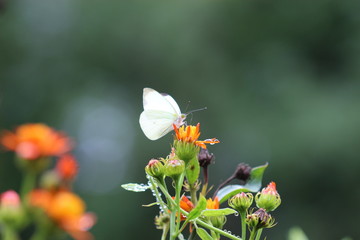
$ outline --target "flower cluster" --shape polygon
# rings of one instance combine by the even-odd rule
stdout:
[[[250,229],[250,239],[260,239],[260,229],[274,226],[274,219],[266,212],[274,210],[280,203],[280,197],[275,188],[275,183],[271,183],[254,197],[246,187],[253,185],[252,181],[257,182],[261,181],[262,175],[267,165],[252,168],[244,163],[239,163],[234,172],[224,183],[220,184],[214,193],[213,197],[205,197],[213,187],[208,187],[208,167],[214,163],[214,154],[210,153],[206,144],[212,145],[221,142],[215,138],[200,140],[200,124],[177,127],[174,123],[174,141],[169,155],[165,158],[151,159],[145,167],[145,171],[150,182],[149,188],[151,188],[156,199],[156,203],[160,206],[160,213],[155,219],[155,226],[163,231],[162,239],[166,239],[166,235],[171,240],[178,238],[185,228],[189,226],[189,231],[192,235],[196,233],[202,239],[211,239],[216,240],[223,236],[236,240],[241,240],[222,229],[227,221],[226,215],[238,212],[241,217],[243,235],[241,239],[246,240],[246,231]],[[237,188],[232,187],[227,190],[227,184],[236,179],[241,185]],[[259,209],[253,213],[248,211],[254,199]],[[230,208],[221,208],[220,204],[227,200]],[[134,184],[124,184],[123,187],[128,190],[132,190]],[[174,187],[175,197],[171,192],[169,186]],[[201,168],[203,168],[203,182],[200,177]],[[199,225],[208,229],[207,231],[199,227]]]
[[[76,159],[70,152],[73,147],[73,143],[71,139],[63,133],[55,130],[44,124],[37,123],[35,124],[25,124],[18,127],[13,131],[4,131],[0,137],[0,141],[4,149],[15,152],[18,165],[24,176],[23,184],[20,190],[20,196],[17,192],[10,190],[2,194],[0,200],[0,223],[7,233],[11,232],[11,239],[18,239],[17,234],[27,227],[31,222],[35,222],[36,228],[33,238],[38,240],[52,238],[53,234],[56,234],[56,229],[67,233],[77,240],[89,240],[93,238],[88,231],[95,223],[95,215],[87,212],[85,202],[77,195],[72,190],[72,184],[78,172],[79,167]],[[49,169],[49,165],[54,167]]]

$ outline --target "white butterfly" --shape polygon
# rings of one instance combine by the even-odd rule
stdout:
[[[161,94],[155,90],[150,88],[143,88],[143,103],[144,111],[141,113],[139,121],[141,128],[146,136],[151,140],[156,140],[162,137],[172,130],[173,130],[173,124],[177,127],[179,127],[185,123],[184,121],[187,115],[182,113],[181,112],[179,106],[171,96],[167,94]]]

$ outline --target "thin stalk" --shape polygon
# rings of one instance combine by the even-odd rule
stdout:
[[[196,229],[193,229],[193,230],[190,235],[188,239],[188,240],[192,240],[195,239],[196,233]]]
[[[150,176],[149,180],[152,186],[152,190],[153,189],[156,196],[157,201],[159,201],[159,203],[163,211],[165,211],[167,207],[164,202],[163,202],[159,192],[153,178],[151,177]]]
[[[194,185],[196,184],[190,184],[189,189],[190,187],[190,191],[191,201],[194,205],[195,207],[197,203],[197,198],[196,193],[197,191],[195,186]]]
[[[247,231],[246,226],[246,211],[242,212],[239,212],[241,220],[241,225],[242,225],[241,229],[242,233],[242,239],[246,239],[246,235]]]
[[[175,201],[177,205],[176,204],[177,219],[175,233],[175,237],[177,237],[180,232],[179,233],[181,219],[180,206],[180,197],[181,191],[183,184],[185,173],[184,173],[182,174],[181,174],[179,178],[178,178],[176,182],[175,197]]]
[[[220,184],[216,190],[213,195],[213,199],[215,198],[218,191],[223,187],[237,177],[233,175],[231,176],[221,184]]]
[[[250,233],[250,235],[249,240],[255,240],[256,232],[257,234],[257,229],[255,228],[254,227]]]
[[[166,240],[167,235],[169,230],[169,226],[167,223],[163,229],[163,231],[162,235],[161,240]]]
[[[36,177],[37,175],[35,171],[27,170],[28,171],[24,171],[24,176],[20,192],[21,198],[24,201],[26,197],[27,194],[35,187],[36,181]]]
[[[174,240],[176,239],[175,234],[175,223],[176,225],[175,221],[176,217],[175,205],[172,205],[170,211],[171,211],[170,218],[170,240]]]
[[[195,219],[196,223],[211,230],[228,238],[234,240],[242,240],[242,239],[232,235],[233,234],[230,234],[222,230],[212,226],[212,225],[206,223],[199,219]]]
[[[260,229],[259,229],[257,233],[256,240],[259,240],[263,230],[262,228]]]

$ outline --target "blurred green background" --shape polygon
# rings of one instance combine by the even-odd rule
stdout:
[[[208,148],[216,155],[216,164],[210,168],[210,182],[216,186],[230,175],[238,163],[246,162],[253,167],[269,161],[270,165],[265,174],[264,184],[276,180],[283,202],[274,215],[279,223],[276,227],[265,232],[269,239],[287,239],[288,228],[299,225],[310,239],[340,239],[346,236],[356,239],[360,238],[359,220],[360,184],[360,127],[360,26],[359,1],[320,0],[316,1],[204,1],[38,0],[0,0],[0,128],[11,129],[20,124],[30,122],[42,122],[68,133],[77,143],[75,153],[80,162],[80,170],[75,189],[86,200],[89,210],[97,214],[98,222],[92,231],[97,239],[160,239],[161,232],[152,225],[157,209],[140,207],[153,201],[151,193],[134,193],[123,190],[119,185],[130,182],[146,182],[143,169],[150,158],[165,156],[170,152],[171,133],[157,141],[150,141],[143,134],[137,121],[142,109],[142,88],[149,87],[173,95],[183,112],[206,106],[208,110],[195,113],[187,121],[194,124],[201,122],[202,138],[217,137],[222,143]],[[11,153],[1,153],[0,170],[0,191],[19,188],[21,176],[14,165]],[[225,226],[236,234],[240,233],[238,220],[232,217]]]

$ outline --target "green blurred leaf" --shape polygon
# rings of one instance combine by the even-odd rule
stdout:
[[[200,172],[200,167],[199,162],[197,158],[198,157],[193,157],[186,165],[186,176],[189,183],[190,184],[194,184],[197,180],[199,176]]]
[[[123,184],[120,186],[126,190],[134,192],[143,192],[150,188],[150,186],[146,184],[139,184],[133,183],[129,183],[127,184]]]
[[[197,218],[201,215],[202,211],[206,209],[206,200],[204,196],[200,195],[200,198],[197,205],[196,206],[189,214],[187,217],[188,222],[189,221]]]
[[[229,208],[224,208],[222,209],[211,209],[205,210],[200,214],[203,216],[209,217],[213,217],[227,215],[233,214],[237,213],[237,211],[233,209]]]
[[[308,240],[307,236],[305,234],[301,228],[299,227],[292,227],[289,231],[288,236],[288,240]]]
[[[201,239],[204,240],[213,240],[213,238],[209,235],[207,231],[202,228],[196,228],[196,232]]]
[[[230,185],[226,186],[218,191],[217,196],[219,198],[219,202],[221,203],[240,192],[256,192],[260,190],[261,186],[262,178],[265,170],[268,166],[267,162],[266,164],[253,168],[250,175],[250,180],[244,185]]]

